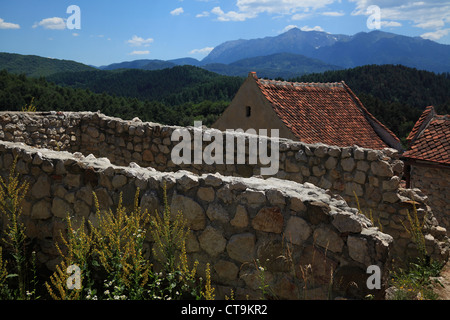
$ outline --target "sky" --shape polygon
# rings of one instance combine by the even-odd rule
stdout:
[[[191,57],[201,60],[215,47],[226,41],[241,39],[252,39],[278,35],[294,27],[307,31],[313,30],[336,34],[353,35],[360,32],[369,32],[376,29],[408,36],[418,36],[445,44],[450,45],[450,1],[390,0],[182,0],[14,0],[0,0],[0,52],[38,55],[44,57],[77,61],[89,65],[99,66],[141,59],[156,59],[167,60],[185,57]]]

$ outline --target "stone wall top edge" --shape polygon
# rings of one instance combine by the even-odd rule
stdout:
[[[71,117],[75,116],[85,121],[97,117],[97,120],[122,122],[122,123],[148,126],[153,127],[166,128],[170,130],[182,129],[195,130],[197,127],[191,126],[184,127],[173,125],[169,125],[152,122],[144,122],[137,118],[126,120],[116,117],[106,115],[98,111],[96,112],[87,111],[75,112],[68,111],[60,112],[53,111],[41,112],[32,112],[34,113],[17,111],[0,111],[0,117],[5,114],[22,115],[26,116],[30,118],[38,116],[38,117],[45,116],[60,116]],[[380,150],[365,148],[356,145],[344,147],[332,145],[328,145],[321,143],[306,143],[283,138],[278,138],[281,147],[281,151],[295,150],[306,147],[315,149],[321,147],[323,147],[340,150],[346,149],[355,150],[357,149],[365,152],[372,151],[379,152],[381,157],[386,156],[398,155],[398,150],[387,148]],[[250,133],[245,133],[233,132],[232,134],[237,136],[254,137],[254,135]],[[203,129],[207,132],[219,131],[219,130],[212,128],[208,128],[204,126]],[[225,135],[227,131],[220,131]]]
[[[341,208],[356,213],[356,209],[349,208],[344,200],[339,197],[330,195],[327,191],[307,182],[302,184],[294,181],[272,178],[264,179],[256,177],[245,178],[241,177],[224,176],[219,173],[206,173],[199,175],[189,171],[181,170],[174,172],[162,172],[150,167],[146,168],[133,163],[126,167],[112,164],[107,158],[97,158],[92,155],[84,156],[80,153],[72,153],[65,151],[54,151],[49,149],[32,147],[22,143],[17,143],[0,140],[0,153],[7,151],[17,154],[25,154],[29,155],[29,159],[33,159],[38,154],[43,160],[58,161],[72,161],[85,168],[91,168],[97,172],[112,175],[124,175],[130,178],[145,180],[153,179],[159,182],[170,181],[178,183],[183,179],[189,179],[199,182],[205,182],[209,179],[213,179],[219,188],[228,185],[233,189],[238,189],[242,191],[249,190],[266,192],[270,190],[276,190],[286,197],[294,198],[298,198],[305,202],[320,201],[327,203],[333,211],[341,211]]]

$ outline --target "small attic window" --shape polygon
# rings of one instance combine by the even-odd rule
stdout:
[[[246,108],[246,117],[250,117],[251,115],[251,108],[252,107],[248,106]]]

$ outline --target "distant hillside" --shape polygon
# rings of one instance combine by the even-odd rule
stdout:
[[[181,66],[186,65],[197,66],[201,66],[201,62],[199,60],[192,58],[188,57],[186,58],[182,58],[170,60],[167,61],[173,63]]]
[[[143,100],[157,100],[172,105],[188,101],[199,102],[206,100],[216,101],[232,99],[242,83],[244,79],[237,77],[229,77],[220,75],[197,67],[189,66],[178,66],[167,69],[150,71],[129,69],[110,71],[100,71],[102,70],[69,73],[65,72],[47,77],[48,80],[57,84],[74,88],[88,89],[97,93],[104,93],[112,95],[137,98]]]
[[[103,66],[98,67],[98,69],[103,70],[132,69],[151,70],[160,70],[177,66],[189,65],[194,66],[200,66],[201,62],[193,58],[178,58],[180,59],[167,60],[149,59],[145,59],[115,63],[109,65]]]
[[[229,64],[210,64],[203,66],[204,69],[224,75],[235,76],[245,76],[251,71],[257,72],[258,76],[261,77],[273,79],[278,78],[289,78],[299,76],[310,73],[316,73],[331,70],[338,70],[343,68],[336,66],[327,64],[319,60],[306,57],[302,55],[287,53],[278,53],[273,55],[250,58],[243,59]]]
[[[145,59],[143,60],[138,60],[116,63],[110,65],[99,67],[99,69],[104,70],[130,69],[153,70],[159,70],[176,66],[176,64],[167,61],[159,60],[155,60]]]
[[[194,120],[199,120],[208,126],[214,123],[230,102],[229,100],[223,101],[218,100],[212,101],[201,99],[200,103],[184,99],[189,99],[189,94],[180,93],[179,98],[180,103],[171,105],[159,101],[141,100],[130,97],[120,97],[103,93],[95,93],[88,89],[78,89],[59,86],[48,82],[43,78],[33,78],[9,73],[4,70],[0,72],[0,111],[19,111],[24,107],[30,104],[32,100],[38,111],[91,111],[95,112],[99,110],[106,115],[118,117],[128,120],[138,117],[144,121],[150,121],[170,125],[190,126],[194,124]]]
[[[0,53],[0,70],[6,70],[11,73],[18,74],[24,74],[33,77],[38,77],[42,76],[44,77],[61,72],[74,72],[95,70],[95,68],[74,61],[53,59],[30,55],[24,55],[8,53]]]

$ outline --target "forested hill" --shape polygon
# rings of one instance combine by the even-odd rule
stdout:
[[[143,121],[150,121],[169,125],[192,126],[195,120],[200,120],[207,126],[211,125],[222,113],[229,104],[230,100],[221,101],[216,99],[212,101],[199,98],[197,102],[186,100],[178,104],[169,105],[158,101],[140,100],[136,98],[112,96],[105,93],[95,93],[88,89],[81,89],[59,86],[49,82],[44,78],[33,78],[9,73],[3,69],[0,73],[0,111],[19,111],[23,108],[29,106],[32,100],[38,111],[100,111],[106,115],[118,117],[128,120],[138,117]],[[173,94],[185,97],[190,95],[181,90]],[[194,89],[188,88],[187,92]]]
[[[48,76],[55,73],[67,71],[77,72],[82,71],[95,70],[95,68],[74,61],[66,60],[61,60],[41,57],[33,55],[24,55],[0,52],[0,69],[4,69],[11,73],[22,74],[33,77]]]
[[[432,105],[436,107],[438,114],[450,114],[450,73],[438,75],[434,73],[401,66],[387,65],[369,65],[355,68],[307,75],[289,80],[300,82],[335,82],[344,81],[358,97],[367,109],[379,120],[393,131],[404,143],[406,137],[426,107]]]
[[[30,102],[33,96],[38,110],[73,111],[100,111],[108,115],[129,119],[138,117],[145,121],[151,121],[165,124],[186,126],[193,125],[194,120],[202,120],[205,125],[210,126],[225,110],[243,82],[244,78],[222,76],[196,67],[185,66],[155,71],[130,70],[110,71],[93,71],[74,73],[63,73],[47,78],[64,85],[58,85],[41,78],[36,79],[0,71],[0,110],[19,110]],[[381,66],[372,65],[344,70],[307,75],[289,80],[303,82],[332,82],[345,81],[372,114],[404,141],[426,106],[434,105],[440,114],[450,114],[450,75],[433,73],[400,66],[387,65]]]
[[[75,88],[88,89],[94,92],[126,97],[134,97],[143,100],[156,100],[170,105],[174,105],[186,102],[200,102],[204,100],[217,101],[222,100],[231,101],[245,79],[238,77],[232,77],[224,76],[193,66],[176,66],[176,67],[159,70],[150,71],[131,69],[108,71],[66,72],[57,74],[47,77],[47,80],[59,85],[68,86]]]

